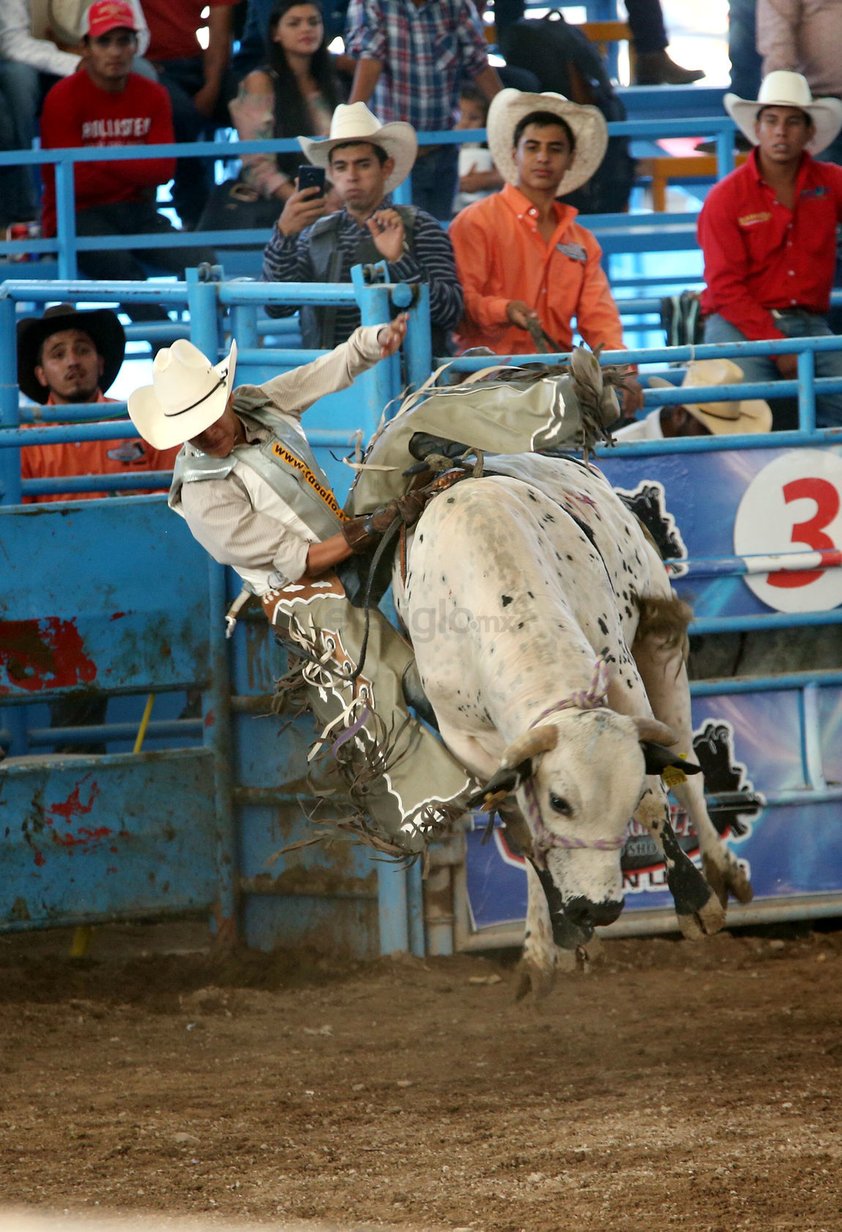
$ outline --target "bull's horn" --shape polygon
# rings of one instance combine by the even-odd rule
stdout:
[[[533,758],[554,748],[558,739],[558,729],[552,725],[544,725],[529,730],[517,739],[504,750],[501,760],[501,767],[516,767]]]
[[[492,808],[507,795],[515,792],[533,773],[532,759],[553,748],[557,742],[558,732],[554,726],[545,725],[527,731],[504,750],[500,766],[489,781],[467,801],[467,808]]]
[[[677,743],[678,737],[669,726],[652,717],[636,716],[632,718],[637,730],[639,742],[655,742],[669,747]]]

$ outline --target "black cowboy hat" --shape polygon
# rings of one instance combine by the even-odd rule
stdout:
[[[18,380],[21,391],[32,400],[42,404],[46,403],[50,391],[37,381],[34,371],[42,344],[51,335],[64,330],[77,329],[88,334],[104,361],[104,369],[99,388],[104,394],[116,378],[123,361],[126,341],[124,329],[116,313],[108,309],[79,311],[69,304],[59,304],[46,309],[40,318],[25,318],[17,323],[17,354]]]

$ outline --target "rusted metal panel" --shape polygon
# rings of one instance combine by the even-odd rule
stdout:
[[[213,907],[219,879],[216,854],[217,820],[215,815],[212,755],[199,748],[134,755],[11,758],[0,764],[0,835],[5,873],[0,884],[0,929],[122,918]]]
[[[133,497],[9,508],[0,511],[0,556],[3,562],[3,586],[0,598],[0,698],[38,699],[43,694],[91,687],[119,691],[186,684],[207,678],[208,645],[207,624],[203,611],[197,614],[190,601],[197,589],[206,596],[207,558],[178,519],[167,508],[163,497]]]

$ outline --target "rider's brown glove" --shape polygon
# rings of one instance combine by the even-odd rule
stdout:
[[[353,555],[364,552],[375,543],[398,521],[408,527],[413,526],[422,513],[429,496],[425,491],[419,490],[393,500],[367,514],[359,516],[342,523],[341,531]]]

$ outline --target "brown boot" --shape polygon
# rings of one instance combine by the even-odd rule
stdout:
[[[634,85],[658,85],[662,84],[681,85],[688,85],[703,78],[706,73],[702,70],[694,70],[686,69],[674,63],[665,50],[637,54],[634,78]]]

